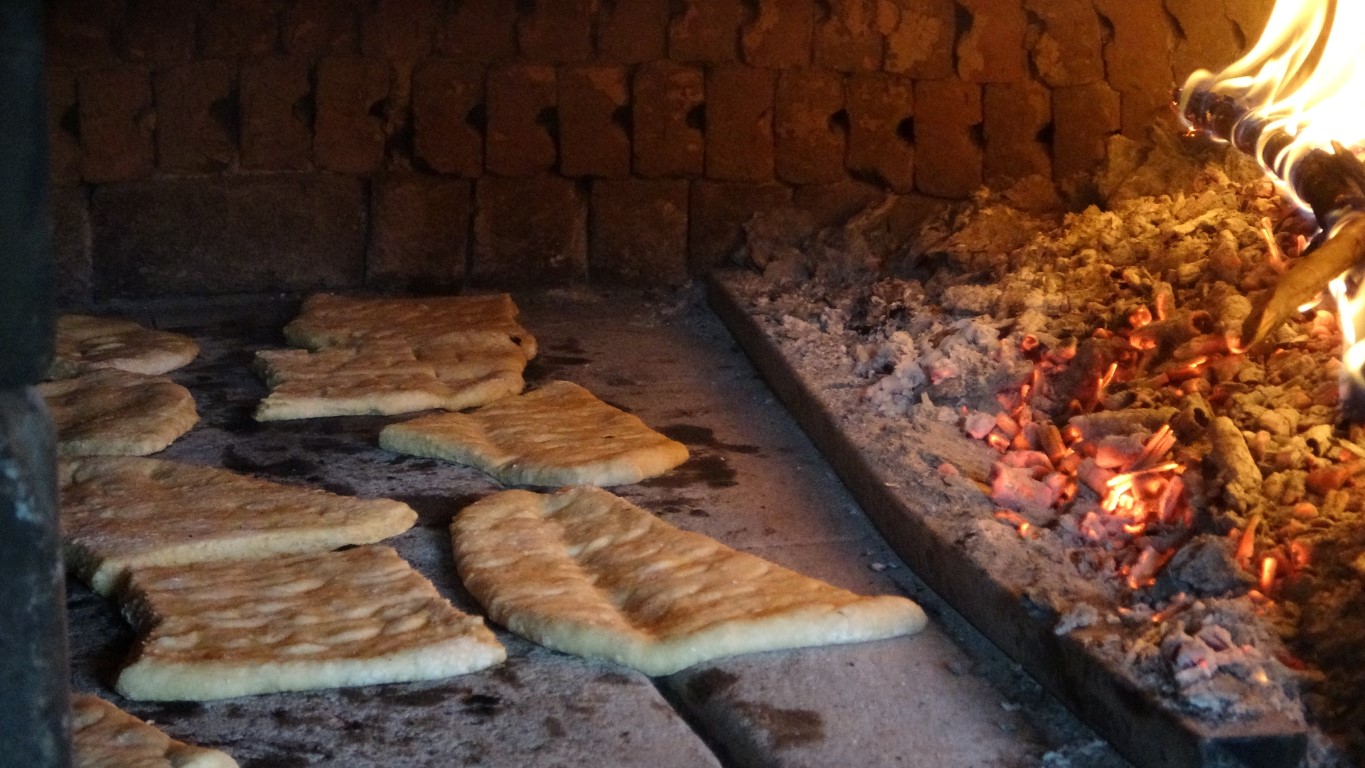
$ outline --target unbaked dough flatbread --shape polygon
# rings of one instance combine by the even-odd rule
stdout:
[[[369,545],[338,552],[317,553],[254,561],[196,563],[195,567],[151,567],[134,569],[122,598],[124,613],[141,635],[131,663],[118,676],[116,687],[121,694],[138,700],[205,700],[274,692],[443,678],[484,669],[505,660],[505,650],[479,618],[458,611],[390,547]]]
[[[193,427],[199,419],[192,395],[186,388],[163,376],[149,376],[111,368],[93,370],[74,377],[38,384],[38,391],[45,398],[58,433],[58,456],[109,455],[146,455],[160,451]]]
[[[74,768],[238,768],[238,763],[224,752],[190,745],[171,738],[160,730],[98,697],[90,695],[74,695],[72,703],[71,736]]]
[[[508,294],[499,294],[413,298],[409,297],[350,297],[318,293],[305,300],[298,316],[284,327],[285,336],[290,344],[315,349],[331,346],[353,346],[375,339],[402,339],[419,351],[426,345],[439,343],[454,344],[465,350],[499,349],[508,338],[517,343],[528,360],[538,352],[535,338],[515,321],[519,311]]]
[[[388,426],[380,434],[380,446],[393,451],[448,460],[477,467],[508,485],[556,486],[575,484],[612,485],[631,483],[663,473],[687,460],[687,447],[649,428],[637,417],[606,404],[585,389],[571,382],[555,381],[529,393],[496,401],[470,413],[439,413]]]
[[[188,364],[198,354],[199,348],[193,340],[180,334],[146,328],[138,323],[122,319],[73,314],[58,316],[56,326],[54,359],[48,371],[49,378],[66,378],[85,371],[101,368],[115,368],[148,375],[163,374]]]
[[[111,595],[130,567],[141,565],[176,565],[209,560],[251,559],[276,554],[326,550],[350,544],[372,543],[405,531],[416,521],[416,513],[405,504],[387,499],[362,500],[313,489],[279,484],[216,468],[155,459],[124,457],[94,457],[65,461],[61,467],[61,516],[67,565],[99,594]]]
[[[432,363],[416,359],[410,346],[398,340],[369,340],[361,347],[333,346],[314,352],[296,349],[258,351],[255,362],[271,391],[254,412],[256,420],[265,421],[351,415],[392,415],[436,408],[456,410],[477,406],[521,392],[525,384],[520,372],[526,361],[519,354],[503,367],[471,355],[462,370],[442,369],[443,377]]]
[[[918,632],[927,622],[923,611],[910,600],[896,596],[863,597],[734,550],[700,534],[680,530],[601,488],[577,487],[548,495],[518,490],[496,493],[462,510],[450,525],[457,569],[468,591],[483,605],[491,619],[543,645],[574,654],[619,662],[651,675],[665,675],[706,660],[749,652],[874,640]]]

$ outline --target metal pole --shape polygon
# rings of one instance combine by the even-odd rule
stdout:
[[[55,308],[48,226],[46,124],[45,120],[41,0],[7,0],[0,4],[0,764],[38,768],[67,768],[71,763],[69,740],[69,676],[66,638],[64,588],[57,514],[54,432],[45,405],[32,386],[41,379],[51,359]]]

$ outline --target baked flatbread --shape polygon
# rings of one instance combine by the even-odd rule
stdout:
[[[463,370],[441,369],[445,376],[438,376],[438,368],[429,362],[418,360],[406,342],[370,339],[360,347],[336,346],[313,352],[296,349],[259,351],[255,362],[272,392],[260,403],[254,417],[259,421],[311,418],[346,415],[390,415],[437,408],[457,410],[472,407],[521,392],[525,384],[520,372],[525,364],[524,356],[501,368],[485,359],[479,366],[474,358],[467,359]]]
[[[74,695],[72,703],[71,736],[74,768],[238,768],[238,763],[224,752],[190,745],[173,739],[160,730],[98,697],[90,695]]]
[[[149,376],[111,368],[93,370],[74,377],[38,384],[38,391],[45,398],[58,433],[58,456],[109,455],[147,455],[161,450],[193,427],[199,421],[193,397],[187,389],[163,376]]]
[[[575,484],[612,485],[631,483],[663,473],[687,460],[687,447],[649,428],[639,418],[606,404],[585,389],[571,382],[555,381],[529,393],[496,401],[468,414],[454,413],[435,414],[388,426],[380,433],[380,445],[389,450],[475,466],[509,485],[557,486]]]
[[[434,586],[388,546],[370,545],[338,552],[318,553],[255,561],[197,563],[194,567],[135,568],[122,598],[124,612],[141,636],[131,663],[119,675],[115,686],[122,695],[138,700],[205,700],[264,693],[442,678],[487,668],[505,660],[505,650],[479,618],[462,613],[439,595]]]
[[[498,349],[508,338],[518,344],[527,360],[538,352],[534,337],[515,321],[519,310],[508,294],[414,298],[406,297],[348,297],[331,294],[315,294],[305,301],[298,316],[283,328],[289,344],[314,349],[337,345],[352,346],[374,339],[400,339],[419,349],[432,343],[452,343],[465,350]]]
[[[193,340],[180,334],[146,328],[135,322],[114,318],[69,314],[57,317],[54,359],[48,371],[49,378],[66,378],[85,371],[101,368],[115,368],[148,375],[159,375],[184,366],[194,359],[200,349]]]
[[[209,560],[252,559],[276,554],[326,550],[350,544],[372,543],[405,531],[416,521],[416,513],[407,505],[387,499],[362,500],[313,489],[279,484],[216,468],[155,459],[124,457],[71,459],[61,465],[61,516],[67,565],[99,594],[111,595],[130,567],[142,565],[178,565]]]
[[[496,493],[462,510],[450,525],[457,570],[469,592],[483,605],[491,619],[543,645],[570,653],[622,663],[650,675],[665,675],[710,659],[750,652],[873,640],[915,633],[927,623],[923,611],[912,601],[896,596],[863,597],[796,573],[749,554],[738,552],[702,535],[680,530],[605,490],[579,486],[548,495],[518,490]]]

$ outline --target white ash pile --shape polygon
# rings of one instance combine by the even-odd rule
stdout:
[[[895,237],[896,198],[869,209],[841,227],[816,232],[799,212],[783,212],[751,221],[741,259],[756,275],[734,278],[732,286],[802,374],[827,390],[855,390],[845,421],[884,438],[887,449],[930,454],[940,476],[985,494],[994,524],[1014,527],[1033,552],[1044,552],[1070,577],[1101,585],[1107,604],[1054,595],[1059,633],[1074,632],[1095,643],[1118,643],[1138,673],[1191,710],[1234,718],[1251,706],[1294,709],[1301,690],[1316,723],[1352,741],[1358,760],[1365,749],[1365,431],[1336,424],[1341,338],[1331,301],[1306,311],[1243,354],[1235,343],[1258,291],[1267,290],[1300,254],[1313,225],[1279,198],[1254,163],[1235,152],[1172,138],[1142,146],[1115,138],[1092,205],[1067,213],[1050,185],[1037,179],[945,209],[912,237]],[[952,425],[974,442],[969,449],[929,432],[897,437],[931,422]]]

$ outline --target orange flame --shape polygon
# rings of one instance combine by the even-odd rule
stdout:
[[[1358,32],[1365,27],[1365,4],[1355,0],[1299,0],[1277,2],[1262,34],[1250,52],[1216,75],[1204,69],[1191,74],[1182,91],[1182,112],[1195,91],[1229,96],[1252,108],[1240,125],[1261,127],[1256,154],[1260,160],[1265,140],[1280,131],[1294,139],[1277,160],[1279,167],[1266,169],[1274,179],[1290,179],[1296,162],[1314,148],[1332,153],[1334,141],[1353,149],[1365,146],[1365,122],[1360,119],[1360,105],[1365,89],[1365,58],[1360,56]],[[1281,191],[1302,207],[1307,207],[1288,185],[1281,183]]]

